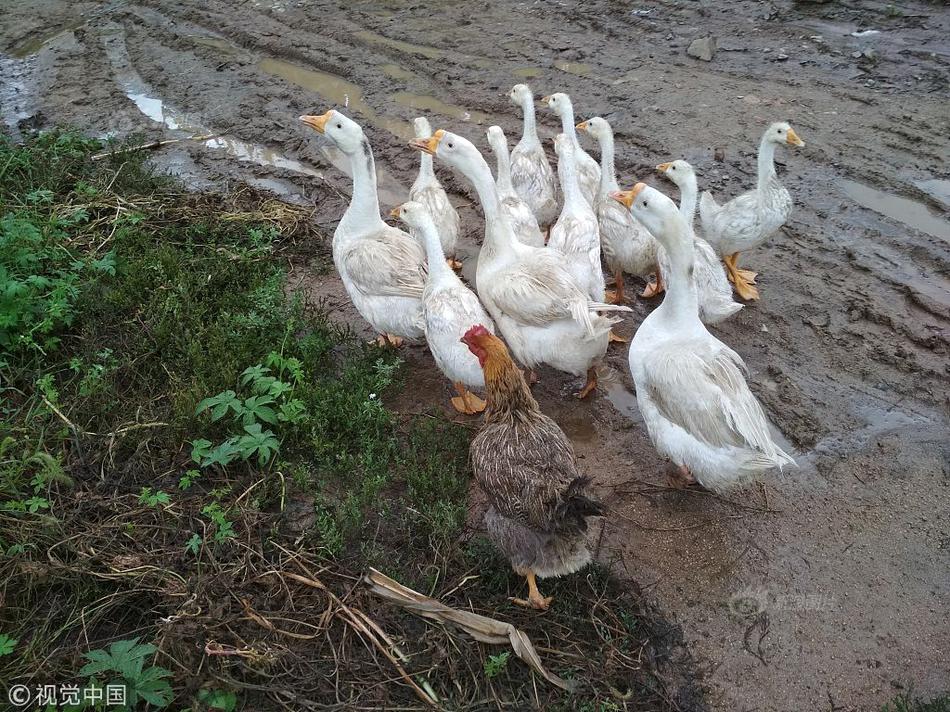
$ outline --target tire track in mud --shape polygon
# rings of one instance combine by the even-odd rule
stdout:
[[[314,220],[331,230],[345,206],[349,184],[295,116],[355,101],[376,116],[367,128],[379,165],[403,190],[413,180],[418,158],[397,134],[416,113],[399,94],[434,98],[433,122],[484,144],[485,125],[463,119],[464,111],[486,113],[516,142],[522,123],[503,93],[527,71],[538,94],[560,89],[573,94],[580,118],[599,113],[614,123],[622,183],[644,177],[668,193],[673,186],[652,175],[655,164],[683,154],[696,165],[702,185],[724,199],[753,185],[757,141],[766,122],[788,117],[807,141],[805,151],[783,153],[779,170],[797,202],[791,223],[742,262],[762,273],[763,297],[716,331],[747,360],[751,384],[779,428],[802,450],[799,469],[774,478],[775,485],[733,503],[656,488],[665,475],[642,428],[630,419],[632,390],[622,349],[608,354],[609,390],[589,404],[576,404],[565,397],[574,384],[545,371],[537,396],[574,439],[583,464],[613,496],[620,524],[605,532],[602,559],[615,558],[680,621],[698,656],[711,670],[704,684],[722,710],[795,710],[826,705],[829,697],[853,710],[874,707],[905,674],[924,691],[938,684],[937,656],[950,645],[933,601],[950,602],[939,568],[950,563],[940,548],[934,507],[947,503],[946,427],[950,246],[849,198],[840,181],[850,180],[922,203],[939,217],[947,208],[916,186],[923,179],[945,180],[950,119],[944,110],[946,90],[928,93],[896,79],[900,66],[884,56],[875,76],[896,86],[884,94],[851,79],[850,38],[829,35],[826,24],[854,21],[851,9],[828,21],[825,11],[784,10],[776,19],[761,2],[730,2],[733,24],[717,9],[664,1],[640,9],[603,1],[546,9],[517,4],[416,6],[355,3],[343,9],[275,2],[273,8],[187,0],[142,0],[110,12],[126,34],[130,63],[159,96],[218,132],[268,148],[325,173],[330,184],[275,167],[249,168],[221,151],[183,145],[156,160],[189,162],[185,173],[220,184],[233,180],[281,180],[315,205]],[[99,127],[102,112],[135,108],[117,89],[94,22],[62,51],[49,85],[47,117]],[[765,667],[743,644],[750,621],[725,612],[737,591],[758,588],[804,596],[831,591],[830,610],[770,609],[770,635],[763,644]],[[328,296],[342,320],[363,327],[336,279],[298,271],[314,299]],[[883,32],[938,35],[950,20],[888,19],[882,5],[862,3]],[[699,64],[682,54],[690,38],[709,31],[720,36],[722,49],[712,64]],[[262,58],[323,74],[312,81],[263,71]],[[801,51],[786,63],[763,61],[763,46]],[[946,77],[946,63],[926,56],[911,69]],[[537,111],[542,137],[552,137],[559,127],[547,111]],[[432,362],[422,350],[410,352],[410,367],[427,374]],[[465,181],[445,175],[458,200],[473,198]],[[86,102],[68,85],[99,76]],[[482,232],[479,220],[465,210],[462,223],[473,239]],[[640,300],[626,333],[654,307]],[[418,409],[420,395],[403,393],[401,405]],[[802,34],[817,26],[827,37],[820,44]],[[328,75],[341,83],[319,92]],[[136,128],[160,129],[141,116]],[[714,160],[713,148],[725,148],[724,161]]]

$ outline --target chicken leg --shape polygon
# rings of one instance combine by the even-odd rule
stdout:
[[[519,572],[518,573],[525,576],[527,580],[529,590],[528,599],[511,598],[510,600],[517,605],[543,611],[547,610],[553,600],[553,597],[543,597],[538,588],[534,571],[529,570],[523,573]]]
[[[468,415],[474,415],[483,412],[486,407],[485,401],[469,391],[465,385],[459,382],[455,382],[454,386],[458,395],[450,399],[454,408],[459,412]]]
[[[740,297],[748,301],[759,299],[759,293],[757,289],[754,285],[757,273],[747,270],[742,270],[738,268],[738,260],[739,252],[726,256],[723,260],[727,270],[727,274],[729,281],[733,282],[736,291]]]

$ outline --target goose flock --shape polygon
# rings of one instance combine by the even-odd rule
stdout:
[[[577,474],[570,442],[530,395],[536,367],[543,364],[586,380],[576,396],[585,399],[597,386],[597,372],[611,341],[623,342],[611,329],[632,311],[624,291],[624,272],[647,282],[641,298],[662,297],[662,302],[638,325],[627,355],[640,413],[657,452],[676,466],[670,482],[679,488],[695,484],[720,493],[794,460],[774,442],[764,410],[747,385],[742,358],[707,329],[741,310],[732,290],[743,300],[757,300],[756,273],[738,268],[739,254],[763,243],[788,220],[793,202],[774,169],[775,147],[805,145],[788,123],[772,123],[759,144],[757,186],[721,205],[706,191],[699,197],[696,171],[683,159],[659,164],[656,170],[680,188],[679,206],[658,189],[641,183],[621,191],[614,166],[614,134],[604,117],[592,117],[575,124],[573,101],[566,93],[553,93],[539,102],[561,120],[561,131],[552,142],[558,165],[553,169],[537,132],[534,94],[526,84],[517,84],[507,95],[523,114],[523,135],[510,153],[505,133],[497,125],[487,129],[487,144],[494,155],[495,176],[482,153],[468,138],[440,129],[433,132],[426,118],[416,118],[410,147],[421,152],[420,168],[408,201],[391,212],[409,232],[388,225],[380,215],[373,151],[360,125],[335,109],[300,120],[331,140],[349,159],[353,183],[352,198],[333,236],[333,261],[351,301],[386,346],[425,339],[439,369],[454,384],[453,408],[468,415],[485,412],[483,428],[472,445],[472,468],[491,505],[486,521],[490,535],[529,583],[529,599],[517,602],[543,609],[551,602],[538,593],[534,576],[560,575],[577,569],[590,559],[583,541],[586,517],[600,515],[604,507],[588,492],[588,479]],[[484,235],[471,288],[456,273],[461,220],[436,175],[433,158],[467,178],[477,193],[484,219]],[[586,133],[598,143],[600,163],[587,153],[578,138]],[[602,261],[614,282],[607,292]],[[701,230],[693,227],[698,206]],[[487,391],[487,402],[474,392]]]

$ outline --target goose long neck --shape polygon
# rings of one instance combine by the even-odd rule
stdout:
[[[666,295],[658,310],[662,309],[671,321],[684,322],[682,321],[698,320],[698,299],[693,277],[694,250],[691,228],[680,215],[676,214],[668,220],[664,230],[673,238],[663,241],[669,257],[669,272],[663,275],[666,282]]]
[[[689,175],[684,179],[683,184],[680,188],[681,193],[680,202],[680,214],[686,222],[688,226],[692,226],[694,222],[694,218],[697,206],[698,190],[696,175]]]
[[[434,224],[431,220],[426,220],[419,228],[427,258],[428,272],[430,280],[435,280],[446,276],[453,272],[446,261],[445,256],[438,233]]]
[[[600,139],[601,153],[601,166],[600,193],[602,197],[619,190],[619,186],[616,178],[615,165],[615,157],[614,140],[612,132],[608,130]]]
[[[757,162],[758,164],[758,181],[757,186],[760,194],[766,190],[771,180],[776,177],[774,163],[775,143],[763,137],[759,149]]]
[[[566,135],[576,149],[579,145],[574,120],[574,114],[572,104],[566,103],[560,110],[560,117],[562,125],[562,133]]]
[[[459,167],[473,184],[478,195],[483,211],[486,223],[486,241],[492,242],[495,247],[512,247],[515,238],[509,229],[490,229],[491,226],[497,225],[499,221],[504,220],[499,204],[499,194],[488,165],[480,154],[476,158]]]
[[[535,108],[533,98],[529,96],[522,100],[523,120],[523,138],[527,141],[539,142],[536,126]]]
[[[425,152],[420,152],[421,157],[420,162],[419,176],[424,179],[434,179],[435,177],[433,162],[433,157]]]
[[[376,175],[373,153],[368,141],[364,138],[361,143],[360,149],[349,156],[353,185],[353,189],[350,203],[341,221],[341,225],[349,229],[370,228],[382,223],[379,213],[379,206],[377,190]]]
[[[558,164],[557,168],[561,184],[565,199],[565,205],[575,206],[586,202],[581,191],[578,180],[575,155],[572,147],[568,145],[567,149],[562,151],[558,158]]]
[[[492,146],[496,156],[497,184],[497,188],[500,193],[507,193],[513,190],[511,179],[510,162],[510,156],[507,146],[502,142],[498,141]]]

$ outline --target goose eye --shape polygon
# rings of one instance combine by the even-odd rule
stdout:
[[[336,127],[339,129],[342,129],[342,125],[341,123],[337,123]]]
[[[783,130],[781,129],[777,129],[777,133],[780,134],[781,134]]]
[[[648,201],[644,200],[643,202],[642,200],[642,206],[645,208],[649,207],[648,206]]]
[[[453,142],[452,144],[451,142],[447,144],[448,148],[453,148]]]
[[[676,170],[676,166],[672,166],[671,168],[672,170]]]

